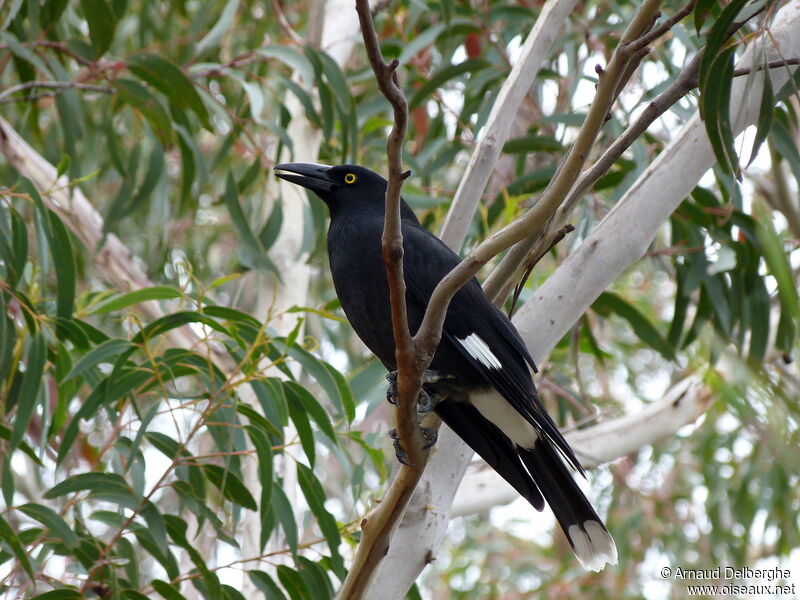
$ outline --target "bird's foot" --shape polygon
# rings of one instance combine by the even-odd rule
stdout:
[[[414,466],[408,462],[408,456],[407,452],[403,449],[396,429],[392,429],[388,432],[388,436],[393,440],[393,445],[398,462],[406,466]]]
[[[422,418],[426,414],[434,410],[439,403],[444,399],[444,396],[437,393],[429,393],[422,389],[417,402],[417,409],[418,417]]]
[[[388,431],[388,435],[393,441],[393,445],[398,462],[406,466],[415,466],[408,461],[408,454],[402,447],[400,438],[396,429],[392,429]],[[433,447],[436,443],[438,439],[438,433],[435,428],[427,427],[420,427],[420,432],[424,441],[422,449],[427,450]]]
[[[438,433],[437,429],[430,427],[420,427],[420,431],[425,441],[423,448],[425,450],[432,448],[436,443],[438,439]]]
[[[422,389],[419,397],[417,410],[419,414],[425,414],[432,411],[442,399],[438,394],[431,394]],[[387,372],[386,379],[388,382],[386,393],[386,399],[390,404],[397,405],[398,392],[397,387],[397,371]],[[421,380],[423,385],[435,383],[444,379],[452,378],[451,376],[445,375],[433,370],[425,370],[422,374]]]

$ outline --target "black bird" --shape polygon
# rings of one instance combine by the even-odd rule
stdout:
[[[474,277],[454,295],[446,316],[441,341],[429,368],[438,375],[425,384],[426,391],[437,398],[434,410],[444,422],[540,512],[548,502],[583,567],[598,571],[606,564],[617,564],[617,553],[613,539],[571,475],[572,468],[583,474],[582,466],[539,400],[530,372],[537,367],[511,321],[489,301]],[[276,166],[277,176],[312,191],[327,204],[331,217],[327,240],[332,277],[341,306],[358,336],[391,372],[396,369],[395,348],[390,313],[387,279],[380,241],[384,224],[386,180],[375,172],[357,165],[328,166],[304,163],[285,163]],[[461,259],[438,238],[421,226],[410,207],[402,200],[401,212],[408,319],[412,335],[419,327],[431,295],[438,283]]]

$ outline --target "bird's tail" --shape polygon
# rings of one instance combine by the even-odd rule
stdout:
[[[617,563],[617,553],[614,541],[594,509],[573,478],[568,468],[552,444],[545,438],[540,437],[532,450],[517,446],[518,453],[545,499],[551,508],[582,566],[588,570],[597,571],[602,570],[606,564],[613,565]]]

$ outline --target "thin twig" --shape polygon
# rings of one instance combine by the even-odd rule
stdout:
[[[655,27],[630,44],[629,51],[634,52],[643,49],[660,37],[670,31],[673,27],[694,10],[695,4],[695,0],[691,0],[689,3],[659,25]]]
[[[762,70],[766,68],[770,69],[783,67],[786,66],[800,65],[800,58],[792,58],[788,59],[780,59],[772,61],[766,63],[766,65],[762,64],[751,68],[741,68],[733,70],[733,76],[738,77]]]
[[[567,224],[558,231],[547,248],[540,252],[532,255],[526,259],[523,275],[514,287],[514,291],[508,313],[510,319],[513,315],[516,304],[527,280],[538,262],[559,243],[563,240],[566,235],[576,229],[571,224]],[[506,296],[507,292],[501,292],[496,298],[492,298],[495,303]],[[509,287],[513,282],[513,280],[509,282]]]
[[[0,103],[6,103],[26,99],[24,98],[8,98],[18,92],[30,89],[39,88],[44,88],[60,90],[69,89],[76,89],[106,93],[114,93],[111,87],[74,82],[44,81],[30,81],[9,87],[0,92]]]

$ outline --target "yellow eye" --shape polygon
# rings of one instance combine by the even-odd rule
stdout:
[[[357,179],[355,174],[351,173],[347,173],[344,178],[345,183],[350,184],[351,184],[355,183]]]

